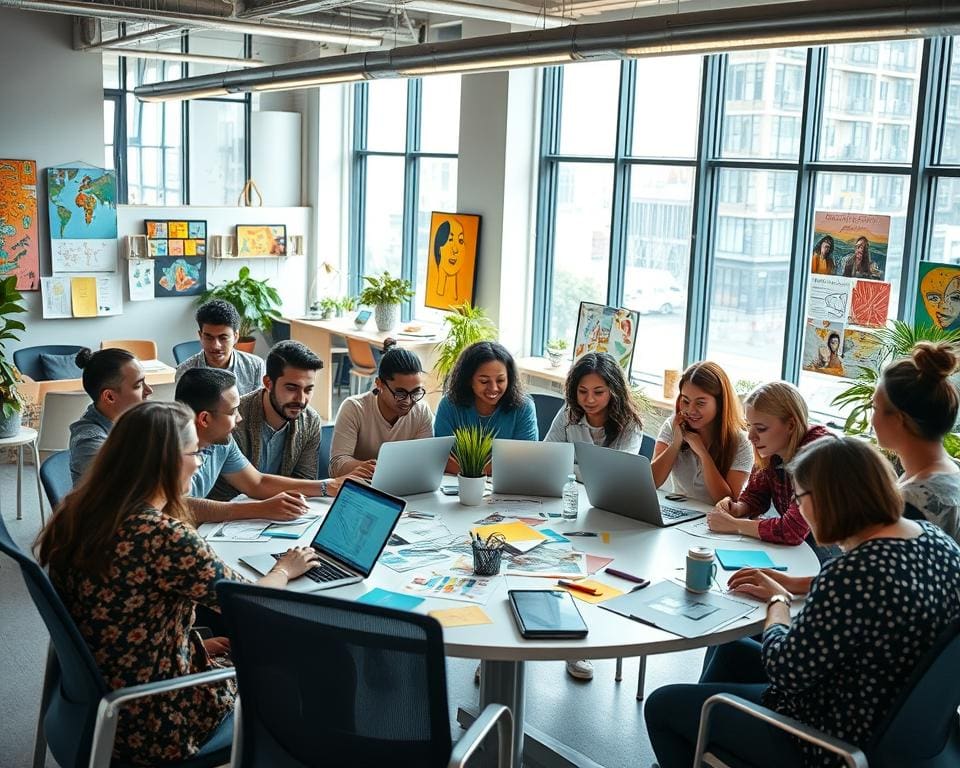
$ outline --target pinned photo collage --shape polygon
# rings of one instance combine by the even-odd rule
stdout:
[[[159,298],[200,295],[206,288],[207,222],[196,220],[146,220],[147,254],[152,261],[153,297]]]
[[[809,372],[848,378],[856,377],[865,365],[873,365],[878,343],[871,329],[883,328],[888,320],[892,286],[884,280],[889,239],[890,217],[881,215],[817,211],[814,217],[814,234],[802,360],[802,368]]]

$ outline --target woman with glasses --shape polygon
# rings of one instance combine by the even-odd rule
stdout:
[[[197,607],[217,608],[216,583],[223,579],[241,579],[222,561],[197,532],[184,499],[201,459],[193,412],[182,403],[146,401],[121,414],[78,486],[66,496],[37,538],[36,552],[109,686],[114,689],[201,672],[214,666],[210,657],[229,654],[229,641],[221,636],[203,641],[191,628]],[[113,756],[126,764],[147,765],[185,761],[195,754],[234,707],[235,687],[231,682],[183,689],[138,700],[120,712]],[[281,588],[317,564],[317,554],[310,548],[295,548],[280,557],[273,571],[259,580],[263,586]]]
[[[367,469],[372,473],[382,443],[433,437],[433,415],[425,400],[424,373],[419,359],[413,352],[399,347],[392,338],[385,342],[386,353],[381,358],[374,388],[368,392],[347,398],[342,404],[338,413],[330,453],[330,473],[332,477],[339,477],[361,469]]]

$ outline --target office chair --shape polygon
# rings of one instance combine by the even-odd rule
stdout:
[[[70,455],[68,449],[54,453],[42,462],[40,469],[40,479],[52,511],[55,511],[63,497],[72,490],[73,484],[70,469]],[[41,507],[41,518],[43,518]]]
[[[330,451],[335,425],[325,425],[321,427],[321,441],[318,450],[317,479],[324,479],[329,477]]]
[[[128,703],[145,697],[197,685],[223,681],[234,676],[232,669],[219,669],[113,690],[109,689],[73,620],[43,569],[17,546],[0,518],[0,550],[17,562],[29,592],[50,634],[50,640],[36,735],[33,768],[43,768],[48,747],[58,765],[64,768],[125,768],[111,759],[119,711]],[[233,720],[232,716],[225,719],[198,753],[188,760],[174,764],[167,768],[212,768],[229,762]]]
[[[140,360],[154,360],[158,359],[157,345],[154,340],[134,339],[125,339],[121,340],[109,340],[101,342],[100,349],[116,348],[128,351]]]
[[[174,345],[172,351],[175,362],[178,365],[194,355],[200,352],[202,348],[198,340],[182,342]]]
[[[217,586],[218,599],[228,631],[242,705],[235,734],[233,767],[244,768],[368,767],[386,765],[432,767],[463,766],[494,726],[498,731],[500,767],[512,765],[513,720],[508,707],[490,704],[452,749],[449,720],[442,628],[435,619],[417,614],[321,596],[268,589],[245,583],[221,581]],[[278,652],[278,638],[282,638],[282,652]]]
[[[564,406],[565,403],[564,398],[549,394],[533,393],[531,395],[534,403],[538,428],[539,439],[543,440],[547,433],[556,415]]]
[[[66,392],[50,391],[45,394],[41,412],[37,448],[40,453],[69,450],[70,425],[81,417],[92,402],[86,392]]]
[[[937,768],[954,768],[960,764],[960,687],[956,683],[960,669],[960,619],[956,619],[946,628],[913,670],[903,689],[866,744],[858,747],[823,733],[798,721],[736,696],[721,693],[710,697],[703,705],[694,765],[705,764],[720,768],[732,762],[743,767],[744,761],[710,742],[711,718],[717,715],[729,719],[729,714],[719,715],[722,709],[731,708],[831,752],[852,768]]]
[[[75,345],[41,345],[14,350],[13,354],[14,364],[21,374],[28,376],[35,381],[50,380],[40,355],[57,355],[74,356],[84,347]],[[76,378],[76,375],[57,377],[60,378]]]
[[[377,360],[369,343],[358,339],[347,337],[346,340],[349,358],[351,365],[349,373],[350,377],[350,385],[349,390],[351,395],[359,394],[368,390],[377,374]]]

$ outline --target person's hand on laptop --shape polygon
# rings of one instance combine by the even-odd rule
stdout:
[[[259,502],[251,502],[258,506],[257,516],[266,519],[282,521],[288,521],[298,518],[310,509],[302,494],[285,491]]]
[[[377,462],[374,458],[363,462],[352,469],[350,473],[347,476],[353,477],[355,479],[370,480],[374,473]]]
[[[312,568],[319,564],[320,559],[316,550],[309,547],[295,547],[287,550],[283,555],[279,557],[276,563],[269,573],[259,579],[257,583],[264,586],[283,588],[291,580],[303,575]]]

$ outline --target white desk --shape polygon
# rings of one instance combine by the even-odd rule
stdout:
[[[397,340],[399,346],[415,352],[420,358],[424,370],[430,373],[436,358],[435,347],[445,336],[444,330],[439,326],[418,321],[401,324],[391,332],[378,332],[371,321],[362,329],[358,329],[351,318],[337,318],[326,320],[310,320],[299,318],[286,318],[290,323],[292,339],[305,344],[323,361],[324,367],[318,374],[311,404],[323,419],[329,421],[334,418],[332,399],[333,386],[332,375],[332,337],[337,336],[361,340],[381,349],[385,340],[389,337]],[[435,332],[435,336],[427,338],[402,336],[402,328],[407,325],[419,325],[423,333]],[[431,374],[426,385],[429,393],[439,388]]]
[[[688,639],[622,617],[595,605],[577,601],[590,633],[584,640],[524,640],[518,632],[507,601],[506,589],[539,588],[555,584],[556,580],[501,575],[500,583],[483,608],[493,624],[444,629],[445,651],[450,656],[481,659],[483,665],[479,708],[495,702],[510,706],[517,724],[523,723],[525,662],[539,660],[593,659],[649,655],[719,644],[759,632],[766,614],[761,603],[750,616],[703,637]],[[648,578],[682,577],[687,548],[698,544],[736,549],[765,549],[778,564],[788,565],[791,576],[816,575],[820,563],[809,546],[785,547],[752,540],[722,542],[698,538],[674,528],[655,528],[599,509],[589,508],[582,486],[580,519],[570,522],[551,517],[545,525],[561,533],[573,530],[610,531],[610,544],[604,544],[600,538],[577,538],[573,546],[588,553],[615,558],[612,566]],[[409,497],[408,509],[434,511],[453,534],[465,533],[473,523],[495,510],[486,504],[476,507],[461,507],[456,497],[445,497],[438,493]],[[399,573],[378,564],[367,581],[323,593],[345,599],[355,599],[375,587],[399,592],[417,571]],[[237,562],[238,557],[254,551],[281,551],[294,542],[234,543],[216,543],[217,552],[232,566],[254,579],[257,575]],[[447,600],[427,599],[416,608],[417,613],[465,604]],[[544,750],[557,754],[553,745],[539,734],[532,740],[528,732],[528,746],[541,756]],[[601,572],[596,577],[627,592],[634,585]],[[523,754],[524,731],[518,727],[515,755],[518,768]],[[544,499],[543,512],[560,507],[560,499]],[[313,526],[297,544],[308,544],[316,530]],[[723,583],[726,572],[721,570],[717,577]]]

